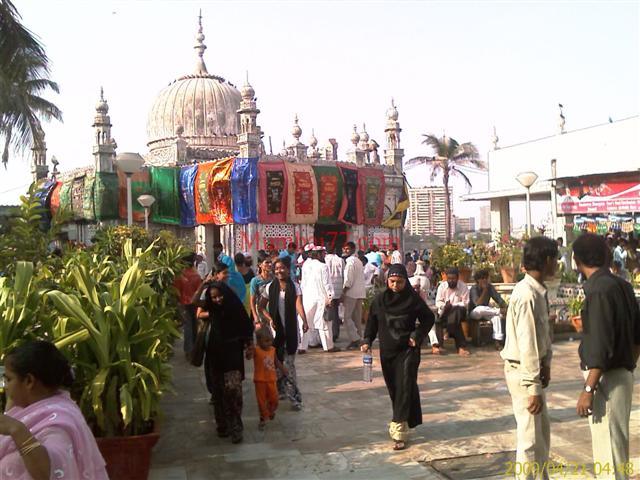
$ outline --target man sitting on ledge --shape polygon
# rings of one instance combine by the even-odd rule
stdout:
[[[466,319],[468,303],[469,303],[469,290],[466,284],[459,280],[459,270],[454,267],[446,269],[446,282],[441,282],[437,289],[436,298],[436,308],[441,321],[445,324],[450,337],[454,338],[457,351],[461,355],[467,356],[471,354],[466,348],[466,340],[462,330],[461,322]]]
[[[502,324],[502,315],[506,312],[507,304],[489,280],[489,272],[485,269],[480,269],[473,275],[477,285],[471,286],[469,308],[471,320],[491,320],[493,328],[493,337],[497,351],[503,348],[504,335]],[[488,306],[492,298],[499,308]]]

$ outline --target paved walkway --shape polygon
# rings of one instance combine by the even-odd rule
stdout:
[[[318,349],[296,359],[305,408],[300,412],[292,411],[286,400],[282,402],[276,418],[263,433],[257,430],[258,415],[249,362],[244,387],[244,442],[238,446],[217,437],[201,369],[189,367],[180,353],[174,357],[175,395],[168,393],[164,401],[165,420],[161,428],[162,436],[154,451],[151,480],[250,479],[286,478],[291,479],[418,479],[502,477],[505,460],[514,457],[504,453],[514,450],[515,424],[498,354],[488,348],[474,350],[472,357],[464,358],[451,354],[435,358],[424,348],[419,377],[424,423],[412,432],[410,447],[402,452],[392,452],[386,429],[391,409],[379,366],[376,360],[374,383],[362,383],[361,353],[357,352],[326,354]],[[587,421],[576,416],[575,403],[582,384],[577,357],[577,342],[566,341],[554,345],[554,361],[548,397],[552,427],[552,458],[568,465],[589,463],[592,455]],[[636,472],[640,471],[640,388],[635,388],[631,425],[631,450]],[[555,478],[572,478],[566,472]]]

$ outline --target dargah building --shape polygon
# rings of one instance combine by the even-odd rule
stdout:
[[[195,248],[212,258],[214,242],[222,241],[228,253],[256,251],[269,245],[282,249],[287,242],[327,244],[335,242],[338,247],[350,239],[363,249],[372,244],[384,246],[401,241],[403,220],[408,203],[405,195],[398,113],[393,101],[386,112],[385,143],[383,151],[378,153],[379,146],[363,129],[359,134],[355,126],[344,158],[339,158],[337,141],[331,139],[322,147],[312,133],[306,146],[302,141],[302,131],[296,115],[291,129],[292,141],[277,154],[265,152],[255,92],[247,79],[240,89],[222,77],[209,73],[204,62],[205,40],[201,20],[196,38],[194,71],[178,78],[160,91],[148,114],[148,151],[143,153],[144,167],[132,176],[133,215],[135,222],[144,222],[144,210],[136,200],[141,194],[151,194],[155,199],[149,218],[151,228],[172,230],[179,236],[192,238]],[[66,227],[69,239],[88,244],[99,226],[127,221],[126,176],[116,168],[117,145],[111,136],[111,122],[108,105],[101,90],[92,126],[94,138],[93,164],[73,171],[49,175],[43,133],[33,150],[32,168],[35,179],[43,183],[42,202],[51,212],[66,211],[72,220]]]

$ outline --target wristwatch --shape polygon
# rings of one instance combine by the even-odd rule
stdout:
[[[585,384],[583,388],[583,390],[587,393],[594,393],[597,389],[597,387],[592,387],[586,384]]]

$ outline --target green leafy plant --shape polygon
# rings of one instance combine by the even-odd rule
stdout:
[[[563,271],[561,275],[561,281],[562,283],[566,283],[573,284],[578,283],[578,273],[573,271]]]
[[[433,252],[432,259],[432,264],[440,271],[450,267],[456,267],[460,268],[469,266],[472,260],[471,256],[467,254],[459,243],[449,243],[451,244],[446,244],[439,247]]]
[[[576,296],[571,299],[567,304],[569,312],[573,316],[580,316],[584,305],[584,298]]]
[[[524,242],[523,240],[514,238],[507,233],[502,233],[496,243],[494,261],[496,267],[505,268],[511,268],[518,270],[522,260]]]
[[[113,276],[120,269],[117,260],[101,258],[97,255],[86,255],[69,260],[67,281],[62,288],[73,293],[56,290],[46,293],[59,317],[55,329],[56,344],[67,352],[76,369],[78,388],[72,393],[96,436],[138,435],[150,432],[159,413],[160,398],[170,385],[170,371],[168,360],[173,340],[179,336],[175,322],[175,309],[171,308],[166,295],[161,295],[153,289],[149,281],[149,272],[142,266],[155,252],[152,244],[147,250],[132,252],[132,241],[124,244],[124,261],[129,265],[120,279]]]

